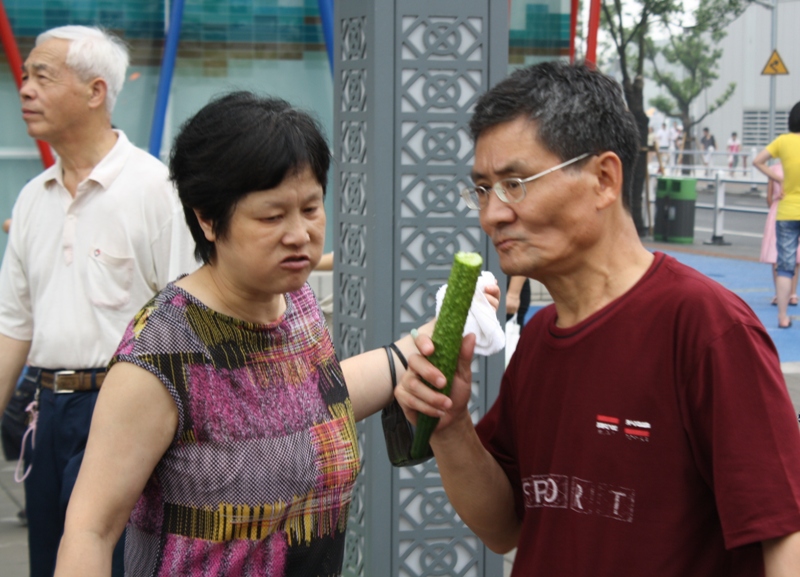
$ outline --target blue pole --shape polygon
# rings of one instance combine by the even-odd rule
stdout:
[[[333,17],[334,9],[333,0],[318,0],[319,10],[326,47],[331,74],[333,74],[334,67],[333,62]]]
[[[157,93],[153,119],[150,136],[149,151],[155,157],[159,159],[164,128],[164,124],[176,57],[181,28],[184,0],[173,0],[169,26],[166,37]]]

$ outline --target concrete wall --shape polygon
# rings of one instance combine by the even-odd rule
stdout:
[[[736,131],[741,139],[743,132],[743,110],[769,110],[769,77],[760,75],[771,54],[771,11],[757,4],[752,4],[743,15],[728,27],[726,38],[718,45],[723,51],[720,68],[720,77],[707,93],[698,98],[695,113],[696,118],[706,110],[706,103],[713,103],[731,82],[738,84],[732,98],[720,109],[705,119],[702,124],[709,127],[716,138],[719,147],[724,145],[732,131]],[[790,74],[776,77],[776,110],[789,110],[800,98],[800,35],[797,28],[800,23],[800,2],[781,0],[778,4],[778,24],[777,49]],[[776,135],[787,131],[785,124],[776,126]],[[759,143],[758,148],[762,148],[765,143]]]

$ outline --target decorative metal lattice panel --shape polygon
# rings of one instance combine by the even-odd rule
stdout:
[[[398,325],[403,333],[432,317],[435,311],[435,293],[446,280],[456,251],[486,252],[486,238],[482,234],[476,217],[460,199],[459,189],[467,185],[472,156],[472,145],[468,127],[471,110],[477,98],[488,86],[488,5],[459,6],[458,15],[444,15],[419,1],[414,7],[405,2],[396,9],[395,71],[398,94],[395,104],[395,133],[398,139],[395,160],[395,183],[396,245],[399,249],[398,278],[395,300],[399,305]],[[397,488],[393,505],[393,519],[400,562],[397,574],[406,577],[429,575],[476,576],[484,574],[482,545],[457,516],[442,487],[434,460],[423,465],[398,471],[395,478]],[[476,394],[485,380],[485,368],[475,366],[476,383],[471,404],[473,413],[483,413],[483,397]]]
[[[369,214],[367,149],[368,113],[367,93],[368,64],[367,17],[355,11],[354,15],[337,19],[340,25],[338,43],[340,60],[335,67],[335,74],[340,74],[339,93],[335,103],[334,167],[338,168],[335,178],[335,204],[336,216],[333,223],[338,234],[336,243],[334,334],[340,358],[348,358],[367,350],[367,336],[368,240],[368,222]],[[366,440],[367,427],[360,422],[358,431],[361,459],[361,470],[354,491],[348,524],[343,573],[354,577],[367,575],[365,553],[367,542],[367,497],[365,477],[368,470],[365,460],[368,444]]]
[[[363,480],[364,468],[363,450],[365,445],[365,433],[362,427],[358,432],[359,447],[361,451],[361,476],[354,489],[350,509],[343,566],[345,575],[360,576],[365,576],[365,565],[364,554],[366,541],[365,524],[365,509],[366,505],[365,484]]]
[[[347,358],[399,338],[435,315],[435,292],[447,279],[455,251],[482,252],[489,269],[500,275],[496,255],[481,230],[476,216],[461,202],[459,190],[467,185],[473,155],[468,123],[475,102],[481,93],[507,73],[507,4],[505,0],[462,0],[458,3],[441,0],[341,0],[336,3],[336,44],[334,124],[336,250],[334,336],[340,358]],[[430,575],[481,576],[502,574],[502,558],[488,552],[454,512],[442,487],[435,460],[413,468],[393,469],[387,460],[378,416],[359,424],[363,462],[349,522],[344,574],[418,577]],[[476,420],[496,395],[503,368],[503,355],[475,360],[471,412]]]

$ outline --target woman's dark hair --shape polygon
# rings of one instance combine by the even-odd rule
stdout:
[[[579,63],[573,65],[558,61],[550,61],[518,70],[481,96],[469,125],[474,141],[488,128],[525,116],[534,123],[538,140],[545,148],[565,161],[587,152],[592,153],[613,152],[620,158],[623,169],[623,200],[626,206],[632,184],[632,176],[638,153],[638,129],[633,116],[626,106],[621,85],[612,78]]]
[[[214,243],[206,239],[194,211],[213,223],[214,234],[220,238],[225,238],[237,202],[249,193],[275,188],[288,176],[292,176],[308,167],[325,191],[330,160],[330,150],[318,122],[307,113],[294,108],[282,99],[258,96],[250,92],[239,91],[222,96],[213,100],[182,125],[173,145],[169,165],[171,179],[176,185],[188,225],[196,244],[195,256],[208,264],[215,254]]]
[[[789,132],[800,133],[800,102],[797,102],[792,108],[789,114],[788,121],[788,128]]]

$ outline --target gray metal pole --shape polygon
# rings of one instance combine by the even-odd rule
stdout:
[[[770,97],[769,120],[769,137],[767,141],[772,142],[776,136],[775,131],[776,94],[776,75],[772,74],[770,77]],[[771,53],[777,49],[777,8],[778,0],[773,0],[771,8]]]
[[[725,200],[725,183],[722,179],[723,175],[723,170],[717,170],[715,178],[715,191],[714,216],[712,236],[711,240],[703,243],[710,245],[730,245],[731,243],[724,241],[724,220]]]

